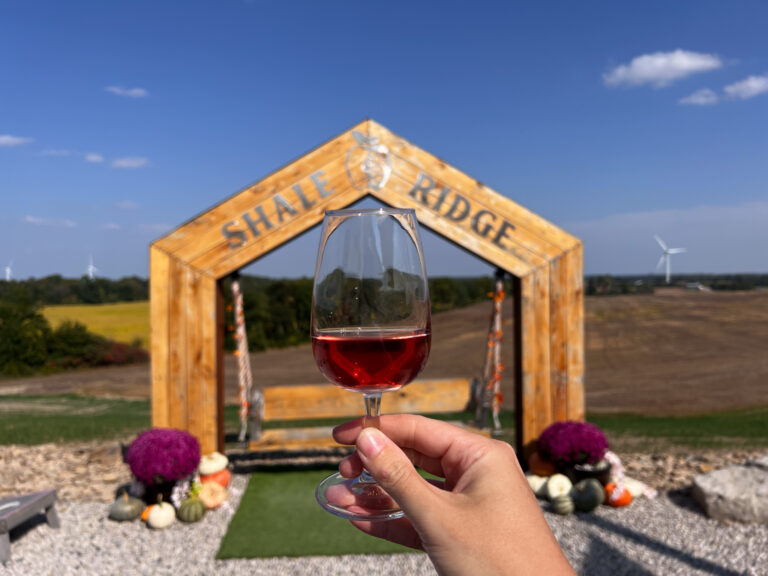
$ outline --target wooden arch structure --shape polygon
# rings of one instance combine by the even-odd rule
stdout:
[[[516,369],[515,374],[518,449],[528,447],[551,421],[584,418],[582,242],[556,226],[370,120],[364,121],[254,184],[246,188],[154,242],[150,248],[152,425],[187,430],[199,439],[203,453],[223,448],[223,364],[224,314],[219,281],[321,222],[326,209],[341,209],[369,195],[388,205],[415,209],[419,223],[514,277]]]

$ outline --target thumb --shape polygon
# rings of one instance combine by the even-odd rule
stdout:
[[[358,454],[365,468],[377,481],[380,485],[401,507],[410,516],[411,512],[424,507],[426,503],[434,497],[433,488],[426,480],[419,475],[409,458],[395,443],[379,430],[375,428],[364,428],[357,437],[356,444]]]

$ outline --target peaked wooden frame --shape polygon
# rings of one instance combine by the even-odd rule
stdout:
[[[219,281],[321,222],[326,209],[342,209],[369,195],[388,205],[415,209],[419,223],[514,277],[515,361],[517,450],[528,453],[542,429],[555,420],[584,420],[584,363],[582,243],[561,229],[439,159],[404,140],[373,120],[364,121],[180,226],[150,245],[152,425],[187,430],[199,439],[203,453],[223,449],[223,368],[224,314]]]

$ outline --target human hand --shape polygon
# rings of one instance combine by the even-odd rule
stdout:
[[[465,430],[451,424],[413,415],[384,415],[379,420],[380,429],[363,427],[363,419],[347,422],[334,429],[334,438],[341,444],[356,445],[357,451],[340,463],[340,473],[346,477],[355,477],[365,468],[406,512],[406,518],[384,522],[352,521],[356,527],[369,534],[427,552],[439,573],[444,575],[549,574],[574,574],[548,526],[510,445]],[[445,480],[441,483],[428,482],[415,470],[414,465]]]

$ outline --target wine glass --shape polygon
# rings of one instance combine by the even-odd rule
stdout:
[[[382,393],[398,389],[413,380],[426,364],[431,344],[431,326],[428,284],[421,243],[414,211],[410,209],[381,208],[327,211],[324,218],[313,287],[311,335],[314,356],[319,369],[331,382],[348,390],[362,393],[365,406],[364,426],[378,427]],[[316,499],[329,512],[347,519],[370,520],[388,520],[405,515],[395,502],[365,470],[358,478],[344,478],[338,472],[321,481],[316,491]]]

